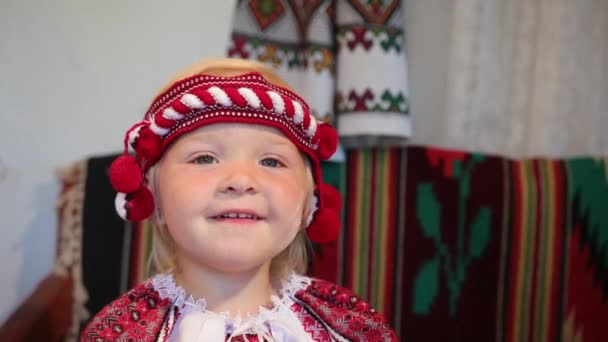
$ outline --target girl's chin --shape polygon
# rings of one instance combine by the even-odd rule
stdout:
[[[227,274],[245,273],[259,270],[265,263],[267,261],[265,260],[256,263],[254,260],[240,260],[228,259],[226,260],[216,260],[211,266],[217,271]]]
[[[254,242],[248,241],[248,246],[241,243],[232,245],[228,244],[222,244],[214,247],[214,252],[212,256],[202,257],[197,262],[221,272],[231,273],[244,272],[254,270],[270,262],[275,255],[274,251],[269,250],[265,251],[255,250],[251,249],[260,246]]]

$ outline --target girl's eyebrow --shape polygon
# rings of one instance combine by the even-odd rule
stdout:
[[[282,147],[286,148],[291,149],[292,144],[291,142],[277,141],[273,141],[271,142],[267,142],[269,143],[265,144],[274,147]]]
[[[190,156],[191,155],[199,152],[203,149],[217,149],[222,146],[220,146],[214,141],[205,140],[196,138],[190,139],[184,141],[180,141],[173,147],[177,150],[177,154]]]
[[[263,144],[261,144],[257,149],[264,150],[276,151],[282,154],[299,154],[299,152],[295,146],[290,142],[277,141],[275,142],[270,142]]]
[[[188,140],[184,142],[183,147],[188,149],[204,147],[221,148],[226,144],[232,144],[231,141],[219,132],[206,132],[204,133],[196,133],[190,136]],[[254,145],[256,149],[262,149],[275,148],[286,151],[296,151],[297,147],[290,141],[286,141],[278,136],[265,136],[250,142]]]
[[[200,139],[190,139],[192,140],[185,141],[181,144],[183,149],[187,149],[205,147],[214,147],[218,145],[217,142]]]

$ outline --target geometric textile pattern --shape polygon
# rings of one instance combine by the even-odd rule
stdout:
[[[608,334],[603,317],[608,317],[608,211],[604,209],[608,201],[608,170],[606,160],[588,158],[516,160],[481,154],[412,146],[405,148],[383,148],[350,150],[347,155],[344,218],[339,248],[332,261],[326,258],[316,269],[338,270],[331,279],[352,289],[385,316],[402,340],[445,341],[607,341]]]
[[[300,311],[295,314],[302,321],[286,324],[287,331],[277,330],[280,341],[293,341],[293,336],[289,331],[295,327],[290,324],[298,324],[316,341],[397,341],[397,338],[386,322],[370,305],[348,290],[322,280],[305,278],[302,288],[292,288],[283,293],[281,301],[287,300],[299,303],[289,309]],[[111,302],[93,317],[81,333],[81,341],[99,342],[122,341],[139,341],[143,342],[166,341],[180,340],[179,316],[188,312],[183,300],[190,301],[181,294],[172,293],[155,281],[166,275],[158,275],[153,278],[135,287]],[[225,331],[232,326],[236,330],[241,329],[241,332],[231,331],[235,336],[229,335],[223,340],[249,342],[273,341],[274,330],[264,334],[268,339],[254,338],[249,332],[259,336],[249,325],[270,324],[282,320],[279,316],[263,317],[263,322],[239,323],[239,318],[233,323],[219,315]],[[204,307],[194,309],[209,313]],[[273,312],[269,315],[282,315],[277,312]],[[198,318],[205,321],[205,316]],[[204,328],[199,333],[205,334]],[[220,332],[212,334],[217,337]]]
[[[317,246],[311,264],[312,275],[332,281],[351,289],[379,312],[396,331],[401,340],[449,341],[607,341],[608,291],[608,166],[607,160],[587,158],[516,160],[481,154],[416,146],[403,148],[375,148],[349,150],[346,164],[323,163],[324,181],[340,189],[344,199],[341,238],[333,244]],[[115,155],[88,159],[83,194],[73,198],[84,198],[80,231],[82,262],[82,286],[88,295],[85,306],[89,313],[95,313],[117,296],[149,276],[146,272],[152,232],[147,221],[135,227],[127,226],[114,212],[113,200],[115,195],[107,178],[107,170]]]
[[[338,77],[336,84],[337,127],[345,145],[356,146],[360,136],[408,138],[411,134],[411,124],[409,114],[409,93],[407,81],[407,68],[404,45],[404,37],[402,9],[401,1],[336,1],[336,25],[334,29],[336,50],[336,73]],[[382,144],[382,139],[374,139]]]
[[[349,0],[352,6],[364,17],[366,21],[375,24],[382,24],[386,23],[393,13],[399,4],[399,1],[394,0],[390,1],[365,1]]]
[[[340,282],[372,303],[374,307],[388,319],[395,316],[398,308],[396,299],[402,296],[402,289],[400,265],[401,260],[396,251],[402,250],[404,212],[395,206],[403,200],[398,197],[404,193],[405,179],[399,176],[405,174],[405,150],[396,148],[376,148],[372,149],[360,149],[349,151],[347,155],[347,179],[345,199],[345,219],[343,220],[341,258],[345,263],[338,268],[342,271]]]
[[[496,337],[496,313],[500,306],[500,264],[502,253],[502,236],[506,226],[504,206],[508,195],[504,175],[508,165],[504,159],[477,154],[429,148],[412,148],[408,150],[406,174],[401,177],[406,179],[405,201],[397,206],[398,210],[405,212],[404,238],[403,247],[399,254],[402,261],[403,295],[399,302],[402,316],[396,321],[402,334],[413,340],[429,340],[490,341]]]
[[[608,257],[608,216],[604,207],[608,200],[608,180],[605,161],[588,158],[575,158],[567,160],[530,160],[514,161],[511,169],[513,173],[511,225],[509,257],[506,261],[506,283],[509,291],[504,294],[503,335],[504,341],[608,341],[608,334],[603,317],[608,317],[608,292],[606,268]]]
[[[292,6],[293,13],[297,20],[298,25],[300,34],[303,39],[306,39],[308,27],[310,26],[310,22],[313,16],[319,7],[324,1],[320,0],[309,0],[303,1],[293,0],[289,0],[289,4]]]
[[[249,7],[257,22],[261,30],[265,30],[267,28],[279,19],[285,12],[284,7],[281,1],[271,0],[249,0],[248,3]]]
[[[565,262],[563,310],[561,325],[563,333],[562,340],[583,341],[608,341],[608,331],[606,325],[608,314],[608,210],[606,210],[608,201],[608,159],[579,158],[567,161],[564,166],[569,179],[568,190],[569,210],[570,214],[567,223],[567,257]]]
[[[320,119],[336,126],[345,146],[350,147],[385,145],[410,136],[410,126],[406,60],[404,50],[403,18],[401,14],[401,1],[307,1],[285,0],[263,1],[238,1],[233,18],[232,33],[227,52],[228,56],[259,61],[275,69],[309,104],[314,115]],[[360,136],[373,137],[373,139],[355,139]]]
[[[229,57],[257,60],[272,68],[283,78],[308,102],[314,115],[325,122],[334,123],[333,97],[335,77],[335,55],[332,18],[328,15],[328,9],[334,6],[331,1],[299,1],[273,0],[273,8],[283,8],[281,18],[265,29],[261,29],[258,23],[258,16],[245,1],[237,2],[233,18],[232,33],[227,52]]]
[[[555,160],[522,160],[513,162],[510,168],[511,174],[511,201],[510,230],[507,239],[508,243],[507,258],[503,261],[504,273],[504,282],[503,309],[501,313],[502,334],[505,341],[559,341],[561,326],[565,268],[567,250],[564,249],[568,234],[565,214],[569,211],[566,183],[566,176],[563,162]]]
[[[587,248],[589,253],[589,267],[595,269],[596,273],[595,280],[598,284],[602,284],[602,290],[603,296],[608,297],[608,230],[605,225],[608,220],[608,210],[606,210],[608,203],[608,160],[586,158],[584,159],[572,159],[566,163],[567,171],[571,181],[569,185],[569,200],[573,207],[571,224],[578,226],[580,230],[581,248]]]

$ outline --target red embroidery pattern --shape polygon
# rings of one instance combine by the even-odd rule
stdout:
[[[348,99],[354,102],[355,104],[354,109],[353,107],[352,111],[359,111],[366,110],[370,107],[365,103],[368,101],[372,101],[374,98],[374,96],[370,89],[366,89],[361,95],[358,95],[355,90],[351,90]]]
[[[359,297],[350,291],[334,284],[321,280],[313,280],[310,286],[305,290],[298,291],[295,296],[314,311],[317,315],[339,334],[349,340],[354,341],[398,341],[394,332],[386,322],[384,318]]]
[[[384,1],[373,0],[369,1],[349,0],[351,4],[360,14],[368,23],[382,25],[386,24],[398,6],[400,2],[398,0]]]
[[[352,40],[348,40],[347,43],[349,50],[354,50],[356,46],[361,45],[363,46],[366,51],[370,51],[369,50],[373,45],[373,41],[366,38],[365,34],[367,31],[365,27],[355,27],[351,30],[354,36]]]
[[[450,177],[454,176],[454,169],[453,167],[456,160],[460,161],[464,161],[467,156],[467,154],[463,152],[459,151],[444,150],[431,148],[426,149],[426,155],[429,162],[433,167],[439,167],[442,163],[442,172],[445,177]]]
[[[308,28],[310,23],[311,19],[316,12],[318,8],[324,1],[315,0],[301,1],[289,0],[289,4],[291,5],[294,14],[297,20],[300,33],[302,39],[306,40]]]
[[[363,300],[348,290],[328,282],[320,280],[313,280],[310,286],[305,290],[298,291],[294,296],[303,304],[295,303],[291,308],[301,321],[304,328],[315,341],[323,342],[331,341],[331,334],[338,334],[351,341],[397,341],[397,337],[385,320]],[[120,341],[132,341],[140,342],[155,341],[159,336],[170,307],[172,304],[169,299],[160,299],[158,292],[154,290],[150,281],[136,287],[106,307],[93,318],[81,334],[81,341],[101,342]],[[257,337],[248,334],[249,341],[259,341]],[[241,337],[234,337],[233,342],[245,340]],[[171,331],[165,331],[165,339],[170,335]],[[331,332],[326,330],[326,326],[330,328]]]
[[[168,299],[161,300],[157,291],[155,291],[150,283],[145,283],[136,287],[120,298],[107,306],[91,320],[81,335],[81,341],[102,342],[115,341],[121,339],[127,340],[129,337],[135,341],[155,341],[159,333],[170,304]]]
[[[282,17],[285,12],[285,9],[281,1],[273,0],[267,0],[263,1],[257,0],[249,0],[249,7],[257,22],[261,30],[263,31],[270,26],[276,22]]]
[[[249,58],[249,54],[246,50],[246,45],[248,42],[246,38],[237,36],[235,35],[232,39],[233,47],[229,49],[228,55],[231,57],[239,58],[243,58],[245,59]]]
[[[304,330],[311,336],[314,341],[321,342],[330,342],[331,340],[329,335],[322,323],[317,320],[307,312],[305,308],[298,303],[294,303],[291,307],[291,309],[302,323]]]

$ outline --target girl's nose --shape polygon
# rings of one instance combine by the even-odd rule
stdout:
[[[226,169],[227,174],[225,179],[221,186],[221,191],[225,193],[234,193],[238,194],[251,193],[257,193],[258,189],[258,185],[253,171],[250,166],[244,165],[236,165],[227,170]]]

